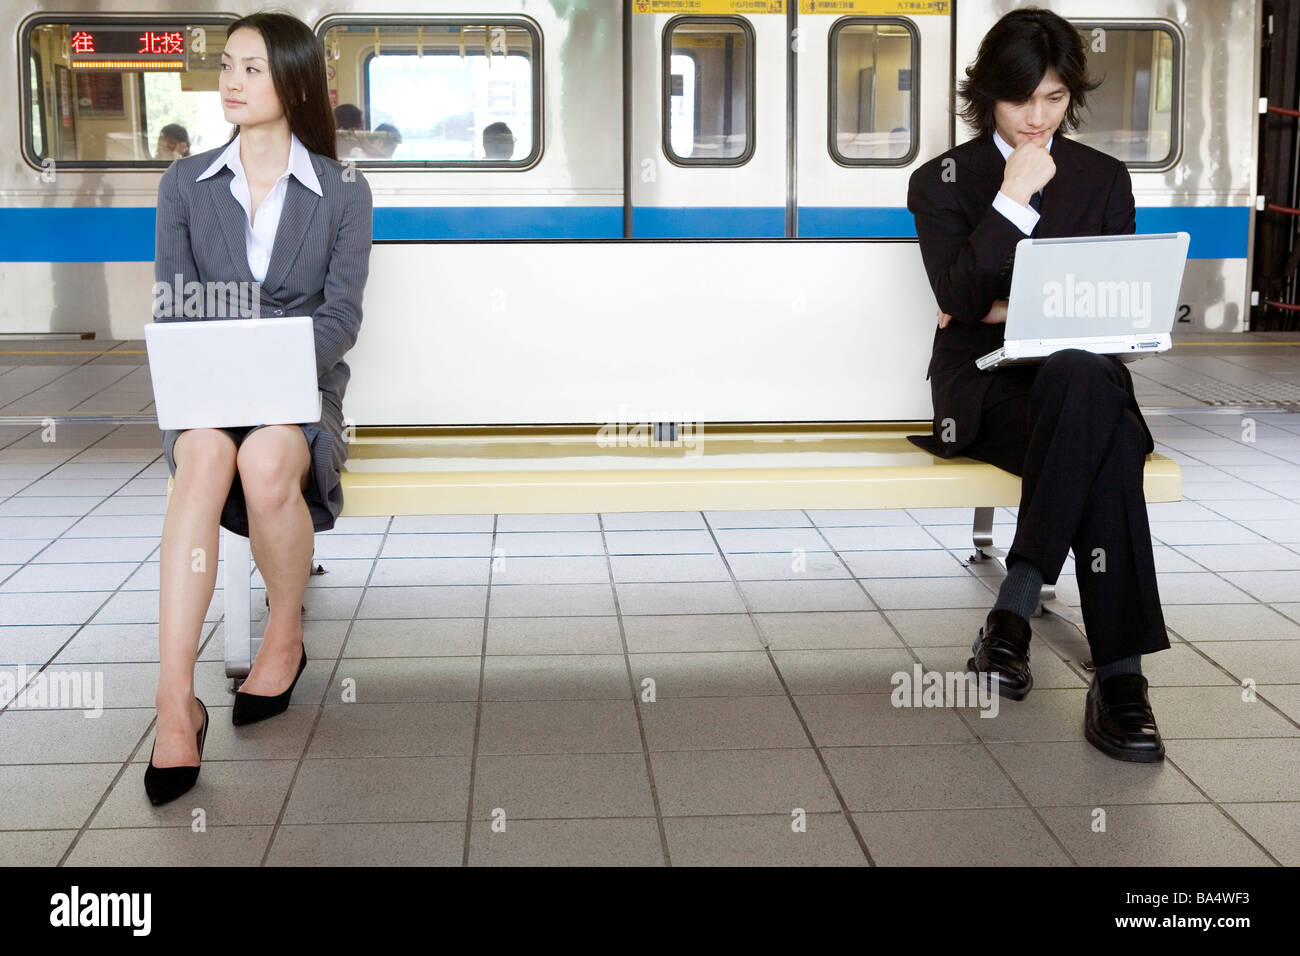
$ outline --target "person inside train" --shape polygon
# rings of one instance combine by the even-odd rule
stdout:
[[[979,135],[920,166],[911,177],[908,196],[924,264],[939,307],[929,369],[935,434],[914,441],[944,458],[962,455],[993,464],[1023,478],[1016,530],[1006,561],[1008,572],[975,643],[968,669],[997,678],[1001,695],[1022,700],[1032,687],[1030,618],[1038,606],[1042,583],[1055,583],[1071,548],[1095,675],[1086,694],[1084,735],[1098,750],[1118,759],[1142,762],[1162,761],[1164,748],[1149,701],[1140,657],[1169,647],[1159,596],[1143,487],[1144,461],[1155,445],[1135,398],[1131,374],[1118,358],[1071,349],[1056,352],[1040,363],[979,371],[974,360],[1001,346],[1016,243],[1023,238],[1135,233],[1135,204],[1125,164],[1064,135],[1078,125],[1087,94],[1100,84],[1089,79],[1083,39],[1067,21],[1045,9],[1021,8],[1004,15],[986,34],[959,90],[963,116]]]
[[[512,159],[516,140],[508,124],[501,122],[495,122],[485,127],[482,134],[485,159],[494,160],[507,160]]]
[[[164,521],[160,554],[159,673],[155,745],[145,775],[145,791],[156,805],[185,793],[196,782],[209,716],[194,692],[194,667],[203,621],[214,591],[220,526],[247,537],[266,588],[270,614],[253,668],[234,699],[231,722],[243,725],[282,713],[307,662],[300,613],[316,531],[331,529],[342,509],[341,470],[347,456],[341,405],[351,371],[342,358],[357,339],[371,243],[372,198],[366,179],[337,162],[322,43],[307,25],[285,13],[254,13],[229,25],[219,80],[224,115],[237,129],[227,145],[174,162],[163,176],[158,190],[155,275],[161,283],[255,281],[263,315],[312,315],[322,414],[318,423],[165,431],[161,444],[174,485]]]
[[[389,123],[380,123],[372,132],[370,147],[371,156],[375,158],[390,159],[402,141],[401,133],[395,126]]]
[[[361,159],[367,156],[366,150],[359,134],[364,133],[365,127],[364,115],[358,106],[348,103],[334,107],[334,113],[337,142],[336,147],[337,155],[345,159]]]
[[[190,142],[186,128],[179,124],[167,124],[159,132],[154,159],[171,161],[189,155],[190,149]]]
[[[338,105],[334,110],[335,123],[338,131],[361,130],[365,128],[363,113],[359,107],[351,103]]]

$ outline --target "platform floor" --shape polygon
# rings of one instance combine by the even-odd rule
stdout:
[[[167,473],[153,425],[59,424],[53,444],[13,416],[148,412],[150,390],[140,342],[0,341],[0,674],[35,687],[57,675],[103,681],[103,714],[11,704],[0,712],[0,862],[13,865],[391,864],[1294,865],[1300,863],[1300,457],[1300,391],[1300,335],[1182,336],[1173,352],[1131,366],[1158,450],[1182,463],[1185,501],[1149,507],[1170,650],[1143,659],[1169,759],[1156,767],[1113,762],[1083,741],[1086,643],[1067,617],[1034,619],[1034,693],[986,718],[974,707],[893,707],[893,674],[961,670],[1002,576],[996,564],[970,564],[970,510],[349,518],[316,540],[325,574],[311,579],[304,620],[309,664],[286,715],[248,728],[231,727],[218,590],[203,633],[196,685],[213,716],[199,785],[173,806],[151,808],[141,780],[152,742],[157,664],[158,550]],[[1006,548],[1014,531],[1014,509],[999,509],[994,543]],[[1249,400],[1249,389],[1275,404],[1213,406],[1205,396]],[[1058,586],[1066,605],[1078,604],[1071,565]]]

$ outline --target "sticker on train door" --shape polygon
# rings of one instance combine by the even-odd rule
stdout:
[[[799,0],[799,12],[803,14],[846,15],[850,14],[882,16],[887,15],[906,16],[929,15],[949,15],[951,5],[949,0]]]
[[[786,11],[786,0],[634,0],[633,11],[637,14],[754,15],[769,14],[784,15]]]

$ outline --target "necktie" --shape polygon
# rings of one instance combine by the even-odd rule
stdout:
[[[1033,195],[1030,200],[1030,206],[1036,211],[1040,211],[1041,207],[1041,202],[1042,192],[1041,190]]]

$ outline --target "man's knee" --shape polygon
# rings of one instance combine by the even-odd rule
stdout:
[[[1085,350],[1072,348],[1055,351],[1043,361],[1043,370],[1061,374],[1077,375],[1082,374],[1109,373],[1112,369],[1114,362],[1109,356],[1101,355]]]
[[[1102,355],[1079,349],[1064,349],[1053,353],[1045,359],[1035,380],[1034,389],[1041,395],[1046,389],[1059,388],[1074,390],[1092,383],[1106,382],[1127,390],[1123,366],[1112,356]]]

